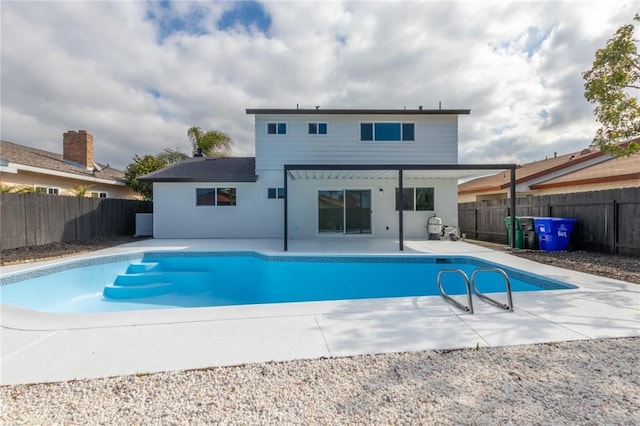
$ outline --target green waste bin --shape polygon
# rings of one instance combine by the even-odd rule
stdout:
[[[521,227],[520,217],[515,217],[515,248],[523,249],[523,231]],[[508,238],[508,242],[509,246],[512,246],[511,220],[511,219],[511,215],[504,218],[507,231]]]

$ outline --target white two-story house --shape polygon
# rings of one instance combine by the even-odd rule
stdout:
[[[255,157],[193,158],[145,176],[154,186],[154,238],[278,238],[284,236],[285,248],[287,239],[303,239],[333,237],[354,238],[368,237],[385,238],[417,238],[424,238],[428,218],[437,215],[447,225],[457,226],[457,186],[459,177],[498,166],[464,166],[458,164],[458,116],[469,114],[469,110],[420,109],[247,109],[246,113],[255,116]]]

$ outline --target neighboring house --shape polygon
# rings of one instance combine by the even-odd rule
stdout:
[[[630,157],[614,158],[599,151],[584,149],[582,151],[554,157],[518,166],[516,170],[516,193],[518,197],[526,196],[556,194],[574,192],[580,192],[640,186],[640,155],[635,155]],[[509,198],[510,174],[502,172],[493,175],[475,179],[463,183],[458,186],[458,193],[459,203],[485,200]]]
[[[193,158],[140,178],[154,183],[154,238],[271,238],[283,236],[287,238],[303,239],[330,236],[371,236],[381,238],[424,237],[428,217],[438,215],[446,225],[457,225],[457,182],[459,177],[469,175],[469,170],[458,163],[458,114],[469,114],[469,110],[423,110],[319,109],[248,109],[246,113],[255,116],[255,158]],[[403,207],[400,215],[397,208],[400,203]]]
[[[640,187],[640,153],[627,157],[611,158],[601,163],[552,179],[536,184],[531,185],[531,189],[535,192],[535,195],[544,195],[562,193],[582,192],[600,190],[634,187]]]
[[[5,141],[0,141],[0,184],[4,187],[12,187],[15,192],[21,189],[55,195],[76,195],[81,188],[87,188],[85,196],[105,198],[140,198],[135,192],[125,185],[124,172],[107,165],[94,162],[93,155],[93,136],[85,130],[74,131],[70,130],[63,135],[63,155]]]

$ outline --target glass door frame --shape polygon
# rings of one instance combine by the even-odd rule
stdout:
[[[316,188],[315,191],[316,197],[315,234],[318,236],[373,236],[373,196],[374,192],[372,188],[364,188],[360,187],[354,188],[343,188],[336,187],[332,188]],[[336,232],[332,232],[328,231],[322,232],[320,228],[320,201],[319,197],[321,192],[342,192],[341,202],[342,200],[342,216],[341,229]],[[359,233],[348,232],[347,227],[347,215],[348,207],[346,202],[348,191],[361,192],[368,192],[369,203],[368,207],[360,207],[369,210],[368,219],[368,232],[357,232]]]

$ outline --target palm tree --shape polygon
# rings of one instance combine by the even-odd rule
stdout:
[[[71,188],[71,192],[77,197],[85,197],[89,191],[92,186],[92,185],[86,186],[88,185],[76,185]]]
[[[192,145],[194,154],[201,153],[208,157],[225,157],[230,156],[231,148],[231,139],[229,135],[221,131],[215,130],[211,130],[204,132],[200,127],[194,126],[187,131],[188,137]]]

